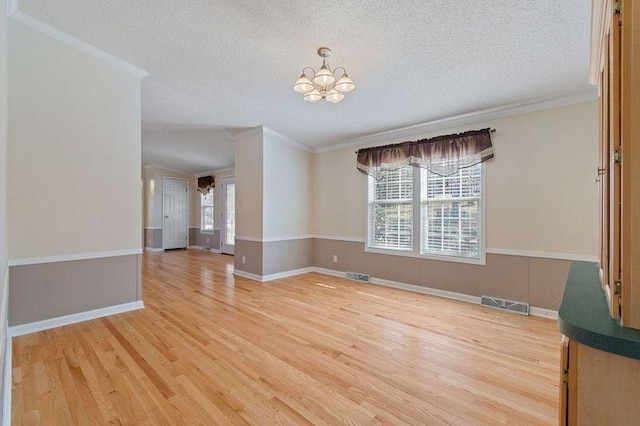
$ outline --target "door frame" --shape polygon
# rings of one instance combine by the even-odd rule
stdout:
[[[188,248],[189,244],[189,208],[190,204],[189,199],[189,183],[188,179],[169,176],[163,176],[162,199],[162,208],[161,212],[162,228],[162,249],[166,251],[165,224],[165,190],[166,186],[165,184],[167,179],[179,180],[184,181],[186,185],[187,191],[186,190],[187,197],[186,226],[186,231],[187,242],[184,248]]]
[[[235,186],[235,175],[220,176],[221,186],[220,197],[221,203],[220,216],[221,220],[220,227],[220,252],[224,254],[235,255],[235,241],[233,247],[233,253],[228,253],[224,251],[226,236],[226,225],[227,205],[226,200],[227,196],[226,189],[226,185],[229,183],[233,183]],[[235,200],[235,194],[234,196],[234,202]]]

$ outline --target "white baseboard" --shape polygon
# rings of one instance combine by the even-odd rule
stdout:
[[[286,278],[303,274],[314,272],[315,268],[310,267],[286,271],[283,272],[265,275],[259,275],[239,270],[234,270],[234,275],[260,282],[268,282],[273,280]]]
[[[8,332],[10,337],[20,336],[36,332],[73,324],[103,317],[116,314],[127,312],[144,308],[143,301],[139,301],[131,302],[83,312],[35,322],[9,327]]]
[[[479,297],[450,291],[420,286],[372,277],[370,282],[373,284],[405,290],[411,291],[419,293],[441,297],[449,299],[467,302],[469,303],[480,304],[481,298]]]
[[[529,314],[532,316],[547,318],[557,320],[558,318],[558,312],[553,310],[531,306],[530,309]]]
[[[272,280],[285,278],[294,276],[309,273],[314,271],[313,267],[303,268],[299,269],[286,271],[278,273],[266,275],[262,276],[262,282],[267,282]]]
[[[164,250],[163,248],[159,248],[145,247],[145,251],[150,252],[163,252]]]
[[[3,383],[3,401],[2,426],[11,426],[11,421],[12,376],[12,337],[28,334],[61,326],[67,325],[111,315],[141,309],[145,307],[142,301],[132,302],[65,316],[12,327],[5,327],[5,335],[6,341],[5,345]]]
[[[222,252],[218,249],[211,248],[207,249],[203,246],[193,245],[191,245],[186,248],[188,249],[193,249],[211,252],[211,253],[215,253],[219,254]]]
[[[334,270],[316,267],[313,267],[313,272],[319,273],[321,274],[339,277],[345,278],[345,272],[338,271]]]
[[[262,276],[243,271],[236,269],[235,269],[233,273],[234,275],[252,280],[260,282],[262,282]]]
[[[394,288],[416,292],[454,300],[461,301],[480,305],[481,297],[438,289],[398,282],[371,277],[370,283]],[[558,311],[541,308],[531,306],[529,314],[532,316],[541,317],[552,319],[558,319]],[[345,278],[345,272],[322,268],[313,267],[311,271],[323,274]]]
[[[126,249],[97,252],[76,253],[50,256],[28,258],[8,259],[8,266],[16,266],[33,265],[45,263],[49,263],[71,261],[95,259],[100,258],[136,255],[142,254],[142,249],[138,248],[133,249]]]

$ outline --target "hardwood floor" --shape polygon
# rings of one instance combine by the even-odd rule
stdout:
[[[13,377],[12,424],[96,425],[101,424],[339,424],[554,424],[557,420],[558,373],[560,336],[554,321],[505,313],[464,303],[312,273],[262,284],[231,275],[233,257],[192,250],[143,255],[144,309],[24,336],[13,338]]]

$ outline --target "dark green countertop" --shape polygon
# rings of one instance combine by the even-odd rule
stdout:
[[[620,326],[617,322],[611,319],[604,293],[600,284],[598,264],[591,262],[572,262],[558,316],[559,330],[568,337],[582,344],[604,351],[640,360],[640,331]]]

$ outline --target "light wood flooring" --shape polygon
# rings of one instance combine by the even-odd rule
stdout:
[[[559,334],[554,321],[505,313],[470,304],[312,273],[262,284],[233,276],[233,257],[193,250],[143,254],[143,297],[146,309],[13,338],[12,424],[98,425],[103,424],[161,425],[166,424],[435,424],[475,425],[482,424],[555,424],[558,413]]]

